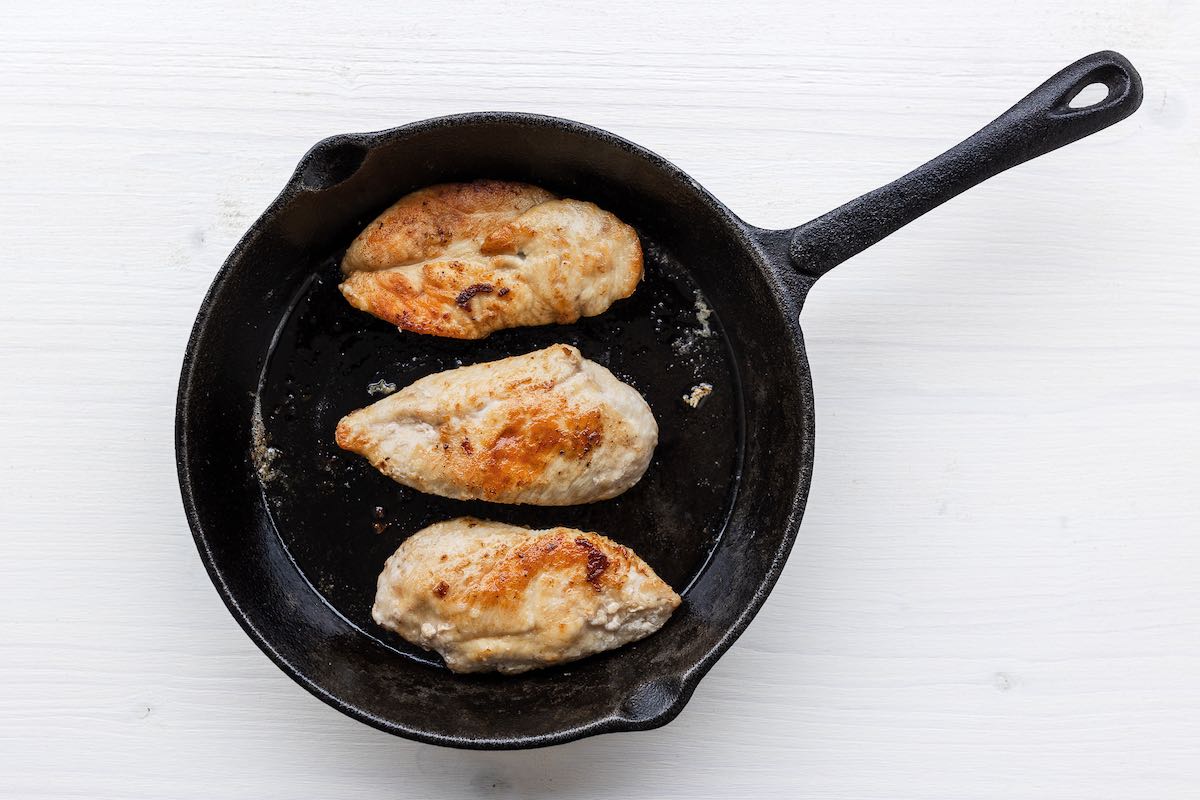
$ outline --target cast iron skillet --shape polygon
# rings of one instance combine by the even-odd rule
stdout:
[[[749,226],[667,160],[605,131],[558,118],[512,113],[476,113],[433,119],[378,133],[335,136],[318,143],[223,265],[201,307],[183,363],[177,410],[177,462],[184,504],[203,561],[230,611],[256,643],[301,686],[351,716],[394,734],[433,743],[474,748],[532,748],[605,732],[656,728],[677,715],[701,678],[750,622],[778,578],[801,521],[813,462],[814,420],[810,376],[798,319],[805,295],[822,273],[989,176],[1114,124],[1137,109],[1143,92],[1136,70],[1119,54],[1101,51],[1066,68],[977,134],[915,171],[794,230],[774,231]],[[466,503],[423,495],[397,485],[331,443],[339,416],[374,400],[367,385],[382,379],[402,386],[430,372],[531,351],[554,342],[570,342],[643,392],[660,423],[661,442],[644,480],[618,499],[569,509]],[[566,196],[594,201],[638,228],[646,252],[647,278],[632,298],[575,325],[503,331],[474,343],[403,333],[348,306],[336,291],[337,261],[348,243],[371,218],[403,194],[425,185],[482,177],[529,181]],[[558,668],[513,677],[453,675],[434,657],[372,625],[369,614],[376,574],[403,537],[425,525],[464,513],[535,526],[560,524],[600,531],[632,547],[685,596],[683,605],[660,632],[632,646]],[[1108,96],[1085,109],[1068,106],[1081,88],[1104,83]],[[681,399],[702,382],[714,390],[696,409]]]

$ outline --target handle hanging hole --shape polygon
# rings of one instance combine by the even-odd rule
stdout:
[[[1080,109],[1090,107],[1098,104],[1107,99],[1110,93],[1109,87],[1103,83],[1095,82],[1084,87],[1072,97],[1067,106],[1072,109]]]

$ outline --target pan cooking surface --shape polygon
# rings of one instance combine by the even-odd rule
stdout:
[[[340,252],[325,262],[300,288],[278,331],[261,377],[258,400],[261,413],[252,450],[261,485],[279,534],[299,570],[326,602],[361,631],[412,658],[434,664],[441,661],[372,623],[370,609],[381,565],[406,537],[429,524],[465,514],[538,528],[562,525],[600,532],[633,549],[681,593],[699,575],[722,534],[737,491],[743,439],[740,385],[722,324],[681,265],[643,236],[646,277],[632,297],[617,302],[604,314],[574,324],[504,330],[478,341],[461,341],[407,333],[350,306],[338,292]],[[401,389],[420,377],[447,369],[525,353],[561,342],[573,345],[642,393],[659,423],[660,439],[651,465],[639,484],[617,498],[588,505],[561,507],[513,506],[442,498],[409,489],[378,473],[367,461],[334,445],[334,429],[341,416],[384,397],[368,390],[380,380]],[[702,382],[714,387],[695,409],[683,400]]]

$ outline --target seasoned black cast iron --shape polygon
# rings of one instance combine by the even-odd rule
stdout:
[[[409,738],[467,748],[515,748],[559,743],[597,733],[658,727],[677,715],[703,675],[751,621],[778,577],[798,529],[810,483],[814,431],[811,385],[798,318],[807,290],[827,270],[987,177],[1109,126],[1134,112],[1142,97],[1140,78],[1123,56],[1101,51],[1066,68],[970,139],[906,176],[794,230],[764,230],[747,225],[684,173],[651,152],[604,131],[557,118],[511,113],[478,113],[433,119],[378,133],[334,136],[307,153],[281,194],[244,236],[217,276],[198,315],[184,362],[178,399],[176,456],[185,509],[204,563],[235,618],[278,665],[309,691],[356,719]],[[398,485],[331,443],[339,416],[375,400],[366,387],[381,378],[401,386],[436,370],[522,353],[559,341],[571,343],[643,392],[660,423],[661,443],[646,477],[622,497],[593,505],[560,509],[459,502],[420,494]],[[532,182],[569,197],[592,200],[636,227],[644,244],[648,277],[633,297],[575,325],[501,331],[477,343],[403,333],[350,307],[336,292],[337,262],[348,243],[375,214],[412,189],[481,176]],[[565,666],[514,677],[452,675],[437,659],[371,624],[369,610],[378,571],[402,538],[425,525],[463,513],[536,526],[563,524],[600,531],[635,549],[686,598],[663,630],[640,643]],[[1068,105],[1081,88],[1104,83],[1108,96],[1085,109]],[[694,410],[681,399],[701,382],[712,384],[712,394]]]

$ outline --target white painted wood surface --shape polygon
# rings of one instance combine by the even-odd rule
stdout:
[[[372,3],[54,3],[6,3],[0,42],[0,250],[6,257],[0,317],[0,795],[13,798],[600,797],[1195,798],[1200,788],[1200,254],[1195,238],[1200,180],[1200,12],[1195,3],[1145,0],[859,3]],[[313,141],[335,132],[377,129],[447,112],[515,108],[571,117],[611,129],[666,155],[756,225],[792,226],[899,174],[975,129],[1069,60],[1104,47],[1122,50],[1144,73],[1147,101],[1131,121],[985,184],[835,271],[812,294],[805,320],[818,400],[817,470],[806,522],[788,568],[764,610],[671,726],[526,753],[464,753],[397,740],[339,715],[302,691],[260,654],[226,613],[198,560],[179,503],[171,449],[178,365],[195,310],[217,266]]]

